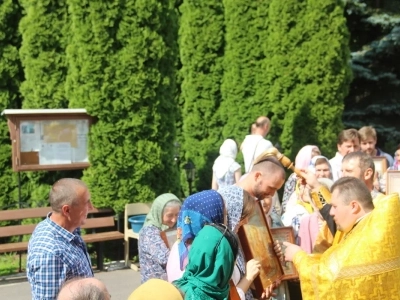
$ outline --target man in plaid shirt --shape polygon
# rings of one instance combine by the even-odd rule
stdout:
[[[60,180],[53,185],[49,195],[49,200],[52,211],[48,214],[47,218],[38,224],[31,237],[28,245],[27,276],[31,286],[32,296],[33,300],[55,299],[63,283],[67,280],[76,277],[93,277],[90,258],[87,252],[85,244],[80,235],[80,226],[84,224],[87,217],[88,211],[92,209],[92,205],[90,199],[90,194],[86,185],[78,179],[66,178]]]

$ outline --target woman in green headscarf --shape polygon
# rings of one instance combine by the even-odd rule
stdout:
[[[224,225],[220,224],[205,225],[194,240],[189,255],[189,262],[181,279],[172,282],[184,295],[184,300],[223,300],[228,299],[229,293],[229,282],[233,272],[239,244],[237,236],[228,228]]]
[[[153,203],[151,209],[146,218],[144,225],[139,234],[139,240],[138,244],[141,278],[142,284],[151,278],[157,278],[167,280],[166,267],[170,251],[161,237],[161,232],[169,228],[173,228],[176,224],[181,202],[174,194],[169,193],[165,193],[156,198]]]

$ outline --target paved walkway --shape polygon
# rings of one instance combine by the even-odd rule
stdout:
[[[140,285],[140,273],[129,269],[125,269],[121,270],[117,270],[108,272],[96,272],[94,276],[104,282],[108,289],[112,297],[111,300],[126,300],[133,290]],[[0,298],[6,300],[30,300],[31,298],[30,286],[25,277],[20,280],[12,280],[9,282],[0,281]]]

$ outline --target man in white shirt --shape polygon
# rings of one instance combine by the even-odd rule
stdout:
[[[341,170],[343,157],[349,153],[361,150],[360,149],[360,135],[356,129],[348,129],[340,132],[338,136],[337,145],[338,152],[336,154],[333,158],[329,160],[332,170],[332,176],[334,181],[338,180],[341,176]]]
[[[243,154],[245,169],[245,173],[249,173],[253,165],[253,160],[263,152],[273,146],[271,142],[265,139],[266,136],[270,130],[270,119],[264,116],[260,116],[262,117],[257,118],[255,125],[254,133],[246,136],[241,146],[241,150]]]

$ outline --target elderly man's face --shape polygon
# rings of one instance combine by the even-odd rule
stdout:
[[[342,163],[342,177],[354,177],[364,181],[364,173],[363,175],[359,166],[359,159],[354,158],[349,160],[344,160]]]
[[[90,198],[90,194],[88,190],[82,187],[78,187],[77,190],[78,199],[76,203],[72,204],[70,207],[70,222],[75,225],[76,228],[81,226],[85,224],[89,210],[93,209],[93,207]]]

